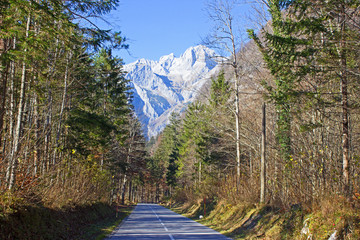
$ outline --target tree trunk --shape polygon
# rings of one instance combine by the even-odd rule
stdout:
[[[2,71],[0,71],[0,79],[2,79],[2,81],[0,84],[0,149],[1,149],[3,137],[3,129],[4,117],[6,109],[5,107],[6,99],[6,94],[8,77],[9,67],[9,61],[3,60],[2,60],[0,64],[0,69],[2,69]],[[8,41],[4,39],[0,39],[0,58],[6,52],[7,44]],[[2,25],[2,18],[0,15],[0,25]],[[2,152],[1,152],[0,153],[1,158],[3,154]]]
[[[49,170],[49,166],[51,162],[50,155],[51,134],[52,111],[52,92],[50,87],[50,83],[48,83],[48,94],[47,98],[48,100],[47,104],[48,104],[47,108],[46,119],[44,127],[45,136],[44,141],[44,153],[43,170],[43,174]]]
[[[61,132],[62,125],[62,121],[66,104],[67,93],[68,87],[68,74],[69,62],[69,58],[71,58],[71,54],[68,55],[66,62],[66,66],[64,78],[64,86],[63,93],[62,102],[60,110],[59,119],[56,136],[54,153],[53,156],[53,163],[56,164],[57,156],[57,151],[60,145],[59,143]]]
[[[26,63],[24,59],[22,66],[21,84],[20,91],[20,98],[18,106],[18,111],[16,127],[14,133],[14,137],[12,149],[10,154],[10,158],[8,170],[10,175],[9,182],[8,186],[9,190],[12,190],[15,184],[16,178],[16,172],[18,164],[17,154],[19,149],[21,133],[22,129],[22,125],[23,109],[25,101],[25,93],[26,71]],[[30,23],[30,21],[31,15],[29,14],[27,21],[26,28],[26,33],[25,35],[27,39],[29,35]],[[25,48],[24,50],[25,58],[26,59],[27,50],[29,49]]]
[[[123,206],[125,203],[125,198],[126,188],[127,176],[125,172],[123,179],[122,185],[121,196],[121,202]]]
[[[235,92],[235,109],[236,137],[236,151],[237,171],[237,190],[239,189],[241,173],[241,156],[240,135],[240,120],[239,99],[239,87],[238,80],[239,76],[237,68],[237,63],[235,47],[234,42],[233,45],[233,50],[234,48],[233,56],[234,60],[233,65],[235,80],[234,78]]]
[[[262,130],[261,149],[261,155],[260,174],[260,203],[265,203],[266,191],[266,107],[265,102],[262,107]]]
[[[217,25],[216,29],[213,34],[208,41],[208,45],[212,46],[217,45],[221,47],[226,49],[230,55],[228,62],[231,67],[233,72],[234,82],[235,99],[234,103],[235,107],[235,136],[236,158],[236,180],[237,190],[239,190],[240,179],[241,171],[241,155],[240,132],[240,120],[239,97],[239,79],[237,49],[238,46],[236,37],[234,31],[233,27],[234,21],[234,16],[232,15],[232,11],[236,6],[236,1],[209,1],[208,6],[208,11],[210,19],[214,21]]]
[[[159,203],[160,197],[160,191],[159,184],[160,183],[156,182],[156,194],[155,203]]]
[[[202,162],[200,159],[199,162],[198,174],[199,188],[201,188],[201,184],[202,174]]]
[[[51,82],[55,73],[56,68],[58,59],[58,56],[60,51],[59,44],[60,41],[57,37],[55,44],[55,51],[54,55],[53,60],[49,65],[49,77],[48,77],[46,85],[47,89],[47,100],[48,100],[47,104],[47,108],[46,119],[44,129],[45,134],[44,145],[44,154],[43,169],[43,173],[44,173],[49,170],[50,163],[51,164],[55,164],[55,163],[51,158],[51,154],[50,150],[52,138],[51,139],[52,133],[52,108],[53,98],[52,93]],[[54,24],[57,25],[60,29],[60,27],[57,21],[55,19]]]
[[[346,196],[350,199],[350,177],[349,148],[349,125],[348,92],[347,64],[346,35],[346,24],[347,20],[346,11],[344,4],[342,4],[341,7],[340,29],[341,35],[340,46],[338,50],[340,59],[340,65],[341,69],[340,70],[341,85],[342,109],[342,163],[343,167],[342,171],[343,179],[343,191]]]
[[[132,198],[132,181],[130,178],[129,182],[128,197],[129,202],[131,202]]]
[[[343,186],[344,194],[349,197],[350,195],[350,178],[349,174],[350,170],[349,157],[349,121],[348,114],[349,116],[348,109],[348,93],[347,86],[348,84],[346,70],[346,60],[343,56],[342,62],[342,66],[344,69],[342,70],[341,79],[341,83],[342,105],[342,146],[343,150],[342,154],[343,164],[343,180],[344,188]]]
[[[34,149],[34,176],[36,176],[38,175],[40,159],[41,159],[41,149],[39,146],[41,142],[41,129],[39,112],[38,99],[37,93],[36,95],[35,93],[34,100],[34,123],[36,127],[35,134],[36,139]]]
[[[9,118],[9,129],[8,134],[10,137],[8,141],[9,141],[9,147],[8,152],[10,152],[11,154],[13,144],[14,122],[15,101],[14,85],[15,71],[15,63],[13,62],[11,62],[11,66],[10,83],[10,91],[9,89],[10,99]],[[9,153],[8,160],[8,165],[6,173],[6,178],[5,178],[7,183],[9,182],[10,176],[11,164],[10,166],[11,158]]]
[[[9,64],[5,64],[7,65],[5,67],[2,65],[0,66],[6,68],[2,71],[0,73],[0,79],[2,79],[2,81],[0,87],[0,149],[1,149],[3,137],[3,131],[4,133],[3,127],[5,111],[6,111],[5,105],[6,101],[7,85],[8,78]],[[3,154],[1,153],[0,153],[1,155]]]

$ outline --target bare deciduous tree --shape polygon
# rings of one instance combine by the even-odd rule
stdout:
[[[235,137],[236,151],[236,161],[237,165],[236,168],[238,185],[240,181],[241,168],[240,170],[241,162],[240,129],[239,90],[239,80],[240,76],[239,72],[238,55],[237,53],[241,46],[242,42],[237,34],[233,11],[238,3],[234,0],[214,0],[210,2],[209,1],[207,10],[209,17],[215,25],[210,35],[205,38],[204,43],[208,46],[220,50],[224,50],[231,56],[218,56],[217,60],[222,63],[230,65],[233,73],[234,91],[235,95],[234,103],[235,109],[234,113],[235,117],[235,131],[236,139]]]

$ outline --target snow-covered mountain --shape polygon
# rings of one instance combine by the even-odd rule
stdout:
[[[176,57],[172,54],[161,57],[159,61],[155,61],[142,59],[124,66],[124,70],[127,72],[126,78],[131,80],[134,94],[133,104],[137,115],[143,125],[145,134],[149,137],[157,135],[168,123],[169,116],[173,111],[180,112],[186,108],[186,105],[192,102],[205,82],[217,71],[217,64],[214,60],[215,52],[204,46],[200,45],[187,49],[180,57]]]

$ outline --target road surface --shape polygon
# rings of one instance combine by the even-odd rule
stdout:
[[[216,231],[211,229],[161,206],[154,204],[138,204],[128,218],[124,220],[120,227],[111,234],[107,240],[183,240],[231,240],[228,238]]]

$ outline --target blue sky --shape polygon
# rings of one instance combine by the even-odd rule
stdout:
[[[144,58],[158,61],[161,56],[173,53],[178,57],[189,47],[201,44],[201,39],[205,37],[211,30],[211,23],[205,10],[207,0],[121,0],[117,10],[113,11],[108,15],[104,17],[111,25],[104,28],[112,28],[116,31],[121,31],[128,40],[130,56],[126,51],[114,52],[114,54],[123,59],[126,64],[133,62],[140,58]]]
[[[140,58],[144,58],[154,60],[158,60],[161,56],[173,53],[178,56],[182,53],[189,47],[201,43],[201,37],[204,37],[209,31],[209,22],[206,13],[203,9],[206,0],[122,0],[116,11],[112,11],[105,19],[111,23],[111,27],[115,30],[119,30],[128,38],[130,55],[124,51],[114,53],[124,59],[125,63],[130,63]]]

